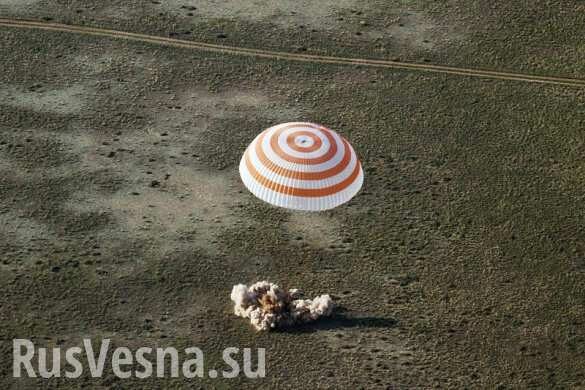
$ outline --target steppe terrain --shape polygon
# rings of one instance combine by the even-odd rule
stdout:
[[[256,58],[80,34],[0,26],[0,388],[293,388],[585,388],[585,88],[405,70]],[[0,17],[95,27],[233,46],[297,53],[380,59],[580,79],[585,79],[585,8],[581,1],[337,1],[87,0],[0,0]],[[253,197],[240,182],[237,167],[243,150],[260,131],[276,123],[300,120],[319,122],[347,137],[361,158],[366,176],[363,189],[350,203],[325,213],[309,214],[274,208]],[[86,370],[81,380],[12,378],[12,338],[29,338],[39,346],[75,346],[86,338],[110,338],[116,346],[197,346],[207,353],[209,365],[221,370],[221,349],[232,346],[267,348],[267,377],[262,379],[115,378],[92,378]],[[333,318],[295,330],[257,334],[243,319],[233,316],[229,295],[232,285],[264,279],[304,290],[309,296],[330,292],[341,307]]]

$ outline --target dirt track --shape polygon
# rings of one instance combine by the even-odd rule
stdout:
[[[585,80],[557,77],[552,77],[464,68],[453,67],[437,65],[408,63],[397,61],[392,61],[312,55],[279,52],[212,44],[167,38],[161,37],[88,27],[10,19],[0,19],[0,26],[17,28],[34,29],[65,32],[102,37],[124,39],[146,43],[150,43],[180,48],[188,48],[227,54],[244,55],[253,57],[326,64],[335,64],[411,70],[426,72],[443,73],[453,75],[476,77],[500,80],[534,82],[555,85],[561,85],[579,87],[585,87]]]

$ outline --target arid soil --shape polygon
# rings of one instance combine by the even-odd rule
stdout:
[[[444,388],[580,388],[585,386],[585,132],[585,89],[356,66],[312,64],[218,54],[85,35],[0,27],[0,357],[1,388]],[[255,48],[432,63],[585,79],[585,10],[579,1],[495,2],[334,1],[130,1],[0,0],[0,17],[53,21]],[[257,133],[275,123],[308,119],[335,129],[350,141],[363,161],[366,178],[363,190],[349,204],[317,215],[272,208],[252,196],[240,182],[237,169],[241,154]],[[197,346],[207,353],[209,368],[222,369],[221,350],[229,346],[267,348],[266,379],[117,378],[112,374],[94,379],[85,371],[82,379],[12,379],[12,338],[28,338],[40,346],[75,346],[86,338],[110,338],[116,346]],[[310,296],[329,292],[341,306],[333,318],[295,330],[259,333],[233,314],[229,296],[233,284],[267,280],[302,289]]]

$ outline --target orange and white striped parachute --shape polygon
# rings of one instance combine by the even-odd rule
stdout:
[[[359,192],[363,182],[364,176],[360,161],[349,142],[335,132],[321,125],[303,122],[295,122],[281,124],[270,128],[259,134],[249,146],[241,159],[239,169],[241,178],[245,186],[257,197],[273,205],[296,210],[317,211],[331,209],[348,201]]]

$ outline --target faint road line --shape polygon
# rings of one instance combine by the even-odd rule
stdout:
[[[578,87],[585,87],[585,80],[570,78],[554,77],[484,70],[427,64],[411,63],[396,61],[328,56],[282,52],[221,45],[156,36],[83,26],[77,26],[45,22],[0,18],[0,26],[16,28],[22,28],[64,32],[128,40],[182,48],[230,54],[283,60],[316,63],[350,65],[358,65],[370,67],[400,69],[483,78],[537,83]]]

